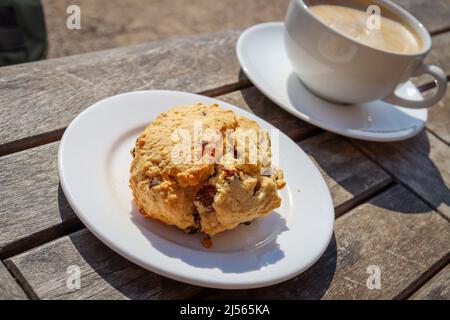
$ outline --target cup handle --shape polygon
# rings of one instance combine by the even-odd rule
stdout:
[[[402,98],[393,93],[384,99],[383,100],[389,103],[397,105],[402,107],[418,109],[424,108],[428,108],[436,104],[440,100],[442,99],[446,92],[447,86],[447,79],[445,74],[442,69],[434,65],[422,64],[415,72],[413,76],[418,76],[422,75],[427,74],[431,75],[435,80],[436,85],[437,89],[436,93],[431,97],[425,100],[419,101],[410,100]]]

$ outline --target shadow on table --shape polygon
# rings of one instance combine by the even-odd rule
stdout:
[[[385,143],[369,142],[337,138],[360,149],[398,180],[406,184],[435,208],[445,205],[450,207],[450,192],[439,169],[430,157],[430,139],[423,130],[420,134],[406,141]],[[207,294],[214,298],[238,298],[285,299],[293,298],[300,299],[318,299],[322,297],[330,286],[336,271],[337,259],[337,246],[335,236],[332,240],[324,254],[311,268],[295,278],[267,288],[246,290],[207,290]],[[93,237],[94,246],[88,245],[72,234],[71,239],[82,257],[105,281],[128,297],[136,297],[136,290],[143,290],[137,282],[131,283],[124,283],[129,276],[129,271],[141,280],[154,275],[136,266],[108,249]],[[390,197],[384,199],[380,197],[370,200],[373,205],[397,212],[408,213],[420,213],[429,212],[429,208],[425,205],[416,206],[410,201],[397,197],[406,194],[393,192]],[[328,160],[314,154],[310,154],[326,174],[352,195],[359,195],[364,181],[355,184],[349,177],[342,179],[342,174],[336,166],[331,167]],[[58,193],[61,217],[65,220],[72,212],[60,188]],[[262,111],[265,116],[275,113],[287,113],[271,103],[266,103],[263,108],[271,109]],[[248,90],[242,90],[242,95],[251,108],[255,100],[254,91],[251,97],[247,95]],[[161,277],[161,284],[171,287],[176,281]],[[228,266],[222,266],[227,272],[240,272]],[[337,157],[346,157],[336,149],[335,153]],[[198,262],[189,260],[185,262],[199,266]],[[203,262],[199,267],[214,267]],[[186,288],[191,286],[178,283],[179,287]],[[176,256],[176,253],[168,251],[169,255]],[[122,271],[122,276],[116,274],[117,270]],[[323,145],[318,149],[332,147]],[[433,158],[438,158],[439,154],[435,153]],[[123,276],[126,280],[117,280]],[[442,163],[448,160],[443,158]]]
[[[421,198],[435,209],[439,208],[450,207],[450,191],[439,168],[430,156],[430,139],[425,130],[424,130],[414,137],[404,141],[384,143],[360,141],[353,140],[351,142],[359,147],[366,153],[376,162],[393,176],[400,184],[404,184]],[[387,209],[407,213],[416,213],[427,212],[431,209],[426,205],[420,207],[405,203],[399,207],[395,201],[389,202],[385,202],[378,204]],[[447,162],[446,154],[438,151],[440,144],[444,144],[435,137],[436,143],[433,152],[433,158],[443,164]]]
[[[63,192],[61,184],[59,182],[58,187],[58,207],[61,220],[64,224],[71,220],[78,220],[75,213],[68,202],[68,201],[66,197]]]
[[[296,299],[314,300],[321,299],[326,293],[331,284],[336,271],[337,261],[337,247],[334,233],[332,239],[325,252],[319,260],[311,267],[300,275],[294,278],[273,286],[255,289],[239,290],[222,290],[216,289],[210,290],[205,294],[204,298],[209,299]]]
[[[398,142],[371,142],[341,137],[332,133],[328,133],[330,137],[335,137],[338,143],[348,142],[362,152],[370,156],[372,162],[376,163],[397,180],[406,185],[435,208],[442,206],[450,206],[450,191],[439,169],[430,157],[430,142],[425,129],[416,136],[407,140]],[[319,139],[319,148],[309,153],[325,173],[340,186],[353,195],[361,196],[361,191],[365,186],[366,181],[360,181],[358,176],[354,179],[342,172],[346,164],[345,157],[348,157],[349,164],[356,152],[346,152],[333,147],[333,145]],[[297,118],[297,122],[293,122],[294,117],[265,98],[263,94],[255,88],[241,90],[242,96],[248,106],[259,116],[275,125],[294,139],[303,139],[295,131],[294,126],[303,127],[302,131],[307,137],[321,132],[321,130],[310,130],[305,126],[312,126]],[[378,201],[378,205],[387,209],[407,213],[429,212],[426,207],[413,207],[406,205],[400,206],[395,202],[391,203]],[[334,156],[342,163],[337,166],[328,158]],[[442,164],[447,161],[442,153]],[[241,71],[239,75],[240,79],[245,77]],[[329,157],[323,157],[325,153]]]
[[[143,218],[138,212],[133,204],[133,211],[130,213],[134,224],[152,247],[167,256],[183,262],[200,270],[218,268],[224,273],[232,273],[236,274],[259,270],[284,258],[285,254],[276,241],[277,236],[288,230],[285,219],[276,211],[269,216],[254,222],[249,226],[239,226],[233,230],[224,232],[213,237],[213,249],[204,249],[201,244],[203,234],[189,235],[173,226],[169,226],[157,221]],[[255,247],[255,242],[263,242],[267,244]],[[253,231],[256,237],[248,237]],[[236,251],[242,251],[242,254],[235,254]],[[262,238],[257,238],[260,232]]]
[[[171,296],[175,288],[186,291],[194,291],[196,287],[156,275],[132,263],[110,249],[88,231],[73,232],[69,236],[75,248],[83,259],[97,275],[127,297],[137,299],[146,298],[152,292],[156,281],[161,290],[167,290],[162,296]],[[264,249],[272,251],[262,259],[256,255],[250,258],[243,256],[239,263],[234,260],[221,260],[219,265],[216,261],[207,258],[208,252],[203,248],[204,257],[200,258],[195,255],[185,254],[169,241],[155,241],[155,235],[148,237],[148,241],[166,255],[183,261],[187,264],[203,269],[212,268],[219,268],[225,273],[238,273],[261,269],[267,265],[275,263],[284,257],[284,253],[275,241],[271,241]],[[185,238],[192,237],[173,227],[165,225],[156,221],[150,221],[145,219],[136,211],[132,218],[140,230],[145,234],[167,232],[165,229],[171,229],[170,233],[178,233]],[[61,217],[65,219],[74,215],[60,186],[58,186],[58,200]],[[271,236],[275,237],[287,230],[286,221],[277,213],[273,213],[269,222],[275,230]],[[191,241],[200,241],[201,237],[197,237]],[[251,227],[241,226],[239,228],[243,229]],[[151,223],[151,228],[145,223]],[[247,263],[241,263],[244,259]]]
[[[135,299],[147,298],[154,289],[156,280],[161,291],[168,290],[167,296],[173,295],[173,290],[196,291],[196,287],[156,275],[132,263],[110,249],[88,231],[73,232],[69,237],[77,251],[87,264],[104,280],[121,293],[130,298]],[[286,296],[292,289],[302,298],[316,299],[323,295],[332,280],[336,267],[337,251],[334,235],[325,253],[312,267],[296,278],[271,287],[266,293],[264,289],[242,290],[231,291],[225,290],[216,290],[225,294],[237,292],[237,297],[244,294],[243,299],[247,291],[251,294],[274,294],[279,291],[280,297]],[[284,256],[282,250],[274,250],[273,258],[266,260],[263,264],[259,263],[242,266],[235,261],[231,261],[225,265],[219,266],[207,260],[197,260],[186,257],[180,257],[178,251],[172,251],[173,246],[160,249],[168,255],[182,259],[187,263],[202,268],[220,267],[224,272],[243,272],[260,268],[268,263],[274,263]],[[74,214],[68,203],[60,186],[58,187],[58,196],[60,215],[66,217]],[[280,233],[284,232],[287,228],[284,222],[284,228],[279,228]],[[304,293],[300,288],[308,288]],[[278,216],[275,220],[283,222]],[[215,291],[208,288],[207,292]]]
[[[130,261],[113,251],[86,229],[83,228],[79,231],[70,233],[68,236],[77,252],[73,257],[72,265],[78,263],[77,253],[81,256],[82,262],[80,267],[84,268],[83,264],[86,263],[93,272],[82,273],[82,292],[74,298],[86,299],[89,295],[93,295],[92,298],[108,298],[108,292],[114,291],[108,288],[110,286],[125,296],[131,299],[147,299],[157,297],[162,298],[181,297],[188,297],[199,289],[197,287],[186,284],[167,278],[159,276],[134,264]],[[58,188],[58,200],[60,215],[65,218],[75,216],[75,214],[70,207],[60,185]],[[97,277],[102,279],[109,285],[103,284]],[[116,298],[121,295],[114,294],[112,298]],[[82,223],[78,221],[78,226]],[[66,249],[70,252],[70,248]]]

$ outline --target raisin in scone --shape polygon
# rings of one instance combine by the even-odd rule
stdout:
[[[209,236],[234,228],[240,224],[268,214],[274,209],[280,207],[281,201],[277,191],[285,186],[281,169],[273,169],[270,162],[270,140],[268,148],[262,149],[263,142],[269,140],[267,132],[262,130],[255,121],[236,115],[230,110],[221,109],[218,105],[197,104],[193,106],[184,106],[175,108],[161,114],[140,134],[132,151],[133,158],[131,166],[130,186],[132,190],[135,203],[143,215],[177,227],[189,233],[202,232]],[[181,134],[174,133],[178,129],[192,137],[185,151],[192,156],[192,161],[182,161],[174,156],[180,144]],[[257,133],[258,138],[237,149],[237,141],[239,134],[250,128]],[[251,147],[261,150],[267,150],[264,157],[251,162]],[[199,140],[194,131],[200,127],[203,133]],[[209,137],[206,133],[209,128],[218,134]]]

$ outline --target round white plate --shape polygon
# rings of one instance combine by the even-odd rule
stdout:
[[[359,139],[377,141],[394,141],[410,138],[422,130],[427,120],[427,109],[407,109],[380,101],[348,106],[330,103],[319,98],[308,91],[294,73],[286,53],[284,43],[284,22],[274,22],[253,26],[242,33],[237,44],[237,55],[244,72],[256,87],[265,95],[275,103],[298,118],[329,131],[346,136]],[[410,99],[423,100],[422,96],[413,83],[408,82],[398,88],[396,94]]]
[[[282,197],[282,206],[266,218],[257,219],[249,226],[242,225],[235,229],[213,237],[213,249],[204,249],[201,244],[202,235],[189,235],[176,228],[143,218],[132,203],[132,198],[128,183],[131,158],[130,151],[139,132],[159,114],[175,106],[201,102],[207,104],[218,103],[223,107],[255,120],[265,129],[275,129],[272,125],[241,109],[218,100],[194,94],[171,91],[138,91],[119,95],[98,102],[84,111],[69,125],[61,141],[58,158],[60,181],[64,192],[70,204],[83,223],[101,240],[115,251],[137,264],[159,274],[187,283],[209,287],[234,289],[259,287],[274,284],[293,277],[308,268],[323,254],[332,236],[334,219],[334,211],[329,191],[320,173],[306,154],[291,140],[280,131],[278,141],[272,141],[274,157],[280,156],[279,164],[284,170],[287,185],[280,193]]]

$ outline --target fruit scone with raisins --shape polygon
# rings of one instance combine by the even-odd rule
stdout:
[[[233,111],[220,108],[217,104],[208,105],[200,104],[177,107],[161,114],[141,132],[132,151],[133,159],[131,165],[130,185],[135,203],[143,215],[177,227],[189,233],[202,232],[208,237],[223,231],[232,229],[239,225],[268,214],[282,203],[277,191],[285,186],[282,170],[271,167],[270,139],[267,131],[261,129],[256,122],[247,118],[235,115]]]

